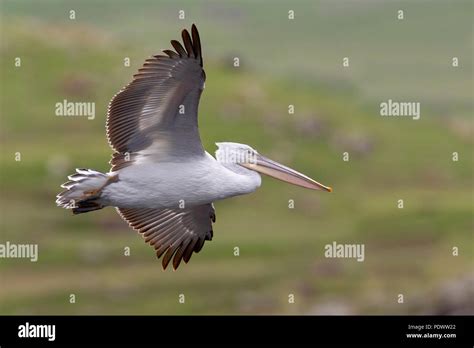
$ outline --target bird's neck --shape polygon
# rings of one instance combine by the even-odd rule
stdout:
[[[253,192],[260,187],[261,183],[261,178],[260,174],[254,171],[245,168],[235,163],[223,163],[219,162],[226,172],[226,178],[224,184],[227,188],[228,192],[232,192],[232,196],[245,194]]]

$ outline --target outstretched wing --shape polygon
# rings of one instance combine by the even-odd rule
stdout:
[[[193,252],[198,252],[202,249],[203,245],[206,240],[212,240],[213,235],[212,222],[215,222],[215,211],[212,203],[184,209],[151,209],[129,208],[116,208],[123,219],[133,228],[143,235],[145,241],[154,247],[158,258],[164,254],[162,262],[163,269],[167,269],[166,268],[173,257],[173,268],[177,269],[182,259],[186,264],[190,259]]]
[[[202,156],[204,152],[199,135],[197,115],[200,96],[204,87],[205,75],[203,64],[200,39],[196,26],[192,24],[191,35],[186,29],[181,32],[184,46],[172,39],[171,43],[176,51],[168,50],[163,51],[166,55],[158,55],[146,60],[143,66],[134,77],[133,81],[115,95],[109,105],[107,120],[107,135],[110,146],[116,151],[111,161],[112,171],[120,169],[138,160],[159,161],[175,157]]]

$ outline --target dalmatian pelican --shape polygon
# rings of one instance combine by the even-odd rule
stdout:
[[[203,149],[198,128],[198,105],[206,80],[198,30],[193,23],[190,34],[185,28],[182,32],[183,45],[174,39],[170,42],[175,50],[163,50],[164,55],[156,55],[146,60],[131,82],[116,94],[109,104],[106,125],[106,132],[109,143],[114,151],[110,162],[111,168],[108,174],[89,169],[76,169],[76,173],[68,177],[69,181],[61,185],[65,190],[57,195],[57,205],[79,214],[101,209],[107,206],[113,206],[127,223],[144,237],[145,241],[154,247],[158,258],[163,256],[162,265],[165,270],[172,259],[173,268],[177,269],[181,261],[188,262],[193,253],[201,250],[206,240],[211,240],[213,236],[212,224],[216,218],[213,202],[235,196],[254,192],[261,184],[261,173],[292,184],[314,190],[333,191],[329,188],[305,175],[265,157],[248,145],[231,142],[218,142],[215,158]]]

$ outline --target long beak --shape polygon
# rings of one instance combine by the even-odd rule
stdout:
[[[247,168],[270,176],[288,183],[307,188],[317,190],[323,190],[328,192],[332,192],[332,187],[325,186],[303,174],[281,164],[271,160],[259,154],[257,154],[254,160],[249,163],[241,163],[239,164]]]

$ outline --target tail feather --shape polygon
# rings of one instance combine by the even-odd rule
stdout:
[[[100,202],[101,191],[109,182],[111,178],[109,175],[88,169],[76,169],[76,173],[68,176],[69,181],[60,186],[67,189],[57,195],[56,205],[57,205],[66,209],[72,209],[73,214],[78,214],[100,209],[104,207]]]

